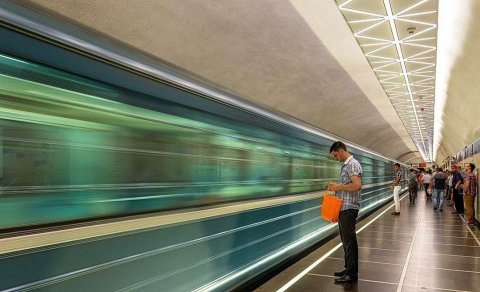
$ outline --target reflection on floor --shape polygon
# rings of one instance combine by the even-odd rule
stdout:
[[[451,208],[445,205],[442,212],[433,209],[433,201],[425,199],[424,192],[420,191],[416,204],[409,203],[408,196],[401,199],[401,213],[398,217],[390,215],[392,208],[380,210],[375,214],[364,220],[357,226],[359,247],[359,279],[357,283],[340,285],[334,284],[333,272],[343,270],[343,249],[339,248],[312,268],[312,264],[341,242],[336,238],[293,265],[257,289],[258,292],[283,290],[290,291],[385,291],[480,291],[480,231],[475,227],[465,226],[463,217],[453,214]],[[304,271],[309,271],[293,283],[292,279]],[[384,213],[370,224],[373,218],[382,213]]]

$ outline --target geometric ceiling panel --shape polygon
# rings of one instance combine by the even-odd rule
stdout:
[[[400,19],[394,22],[396,26],[398,29],[398,34],[399,38],[404,39],[405,39],[412,36],[409,29],[410,27],[415,28],[414,33],[418,35],[419,38],[428,38],[433,36],[431,33],[435,34],[434,30],[433,30],[431,25],[429,25],[425,22],[409,21],[405,18]]]
[[[437,1],[429,1],[407,0],[398,0],[396,1],[391,1],[390,0],[393,14],[407,15],[424,13],[428,11],[437,11]],[[403,13],[399,13],[403,10],[409,9]]]
[[[425,62],[405,62],[406,64],[407,71],[411,72],[414,71],[417,73],[422,72],[434,70],[434,64],[429,64]]]
[[[368,56],[372,55],[376,57],[387,58],[394,58],[397,56],[397,52],[395,48],[396,47],[382,45],[381,47],[375,46],[375,47],[372,51],[372,47],[363,47],[365,54]],[[382,61],[384,62],[389,61],[391,62],[391,60],[383,59]]]
[[[336,0],[339,8],[387,95],[413,141],[425,161],[432,161],[433,143],[433,129],[436,58],[437,32],[437,0]]]
[[[377,24],[373,26],[369,26],[369,29],[367,30],[364,29],[364,33],[360,34],[358,38],[370,39],[372,38],[388,40],[386,39],[392,39],[392,32],[390,28],[390,26],[388,22],[377,22]]]
[[[411,8],[415,2],[416,1],[391,1],[391,9],[393,14],[397,14],[409,8],[411,9],[409,10],[416,8]]]
[[[416,57],[433,56],[431,55],[435,53],[435,49],[431,47],[423,47],[423,45],[422,45],[411,43],[400,44],[401,49],[403,53],[404,57],[410,57],[408,56]]]
[[[350,8],[355,10],[359,10],[368,9],[366,10],[372,13],[381,14],[384,12],[384,7],[383,3],[378,1],[364,0],[359,0],[354,3],[353,2]]]
[[[431,82],[430,84],[427,82],[420,82],[422,81],[433,77],[430,77],[418,76],[422,74],[417,74],[416,76],[412,76],[412,74],[409,78],[410,82],[415,84],[415,85],[419,84],[426,85],[434,85],[434,82]],[[427,75],[426,75],[424,76],[429,76]]]
[[[419,14],[414,16],[410,16],[402,17],[404,16],[399,16],[399,19],[406,19],[419,22],[434,23],[436,22],[437,16],[436,11],[432,11],[429,13]]]

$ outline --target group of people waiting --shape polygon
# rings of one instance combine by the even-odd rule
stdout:
[[[475,219],[474,200],[478,190],[477,183],[477,179],[474,173],[475,167],[474,163],[467,163],[464,172],[459,165],[451,165],[451,171],[445,171],[441,168],[436,168],[435,172],[428,170],[423,172],[417,173],[415,169],[411,169],[408,180],[410,202],[415,202],[416,195],[418,190],[425,190],[427,200],[433,198],[433,210],[443,212],[443,205],[445,200],[449,201],[448,205],[454,207],[453,214],[466,214],[466,224],[471,225],[475,225]],[[400,186],[397,191],[395,188],[400,185],[399,175],[401,178],[400,165],[395,165],[395,174],[393,183],[394,189],[395,210],[391,215],[399,215],[400,203],[397,208],[398,193]]]

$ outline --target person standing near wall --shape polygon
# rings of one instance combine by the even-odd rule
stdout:
[[[453,176],[451,172],[452,171],[447,171],[447,179],[446,184],[447,190],[445,195],[445,199],[449,199],[449,206],[453,205],[453,199],[451,199],[451,198],[452,180]]]
[[[394,212],[391,213],[391,215],[400,215],[400,204],[399,193],[401,188],[400,184],[402,179],[402,174],[400,170],[400,164],[395,162],[394,167],[394,175],[392,183],[393,194],[394,198],[395,205],[394,208]]]
[[[356,234],[356,221],[360,206],[360,194],[362,186],[361,178],[362,172],[362,168],[360,164],[348,151],[344,143],[337,141],[330,147],[330,153],[334,159],[342,163],[340,176],[337,182],[331,182],[328,187],[329,191],[336,192],[336,196],[343,200],[338,223],[340,235],[344,252],[345,268],[343,271],[334,273],[335,277],[335,283],[339,284],[358,281],[358,246]]]
[[[463,192],[463,188],[460,186],[463,184],[464,180],[462,176],[459,171],[460,168],[457,166],[452,166],[453,176],[452,180],[453,194],[454,201],[455,207],[455,211],[452,212],[452,214],[463,214],[464,212]]]
[[[475,168],[475,164],[469,163],[466,167],[466,177],[464,185],[464,195],[463,195],[465,211],[467,221],[466,224],[473,226],[475,225],[475,220],[474,201],[477,194],[477,178],[473,172]]]

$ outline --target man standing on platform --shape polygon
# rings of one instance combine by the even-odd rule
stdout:
[[[443,210],[443,203],[445,195],[444,195],[446,188],[446,183],[448,176],[444,173],[442,168],[437,168],[437,169],[436,173],[432,176],[433,186],[433,193],[434,205],[433,209],[436,210],[438,209],[441,213]]]
[[[468,225],[475,226],[475,219],[474,200],[477,193],[477,178],[473,172],[475,168],[475,164],[469,162],[466,167],[466,174],[467,174],[464,185],[464,194],[463,196],[464,200],[465,212]]]
[[[336,192],[336,196],[343,200],[338,222],[341,241],[344,250],[345,270],[333,274],[339,278],[335,278],[335,283],[339,284],[351,282],[358,280],[358,247],[356,233],[356,221],[360,206],[360,194],[362,186],[361,178],[362,172],[362,168],[359,162],[349,154],[344,143],[338,141],[333,144],[330,149],[330,153],[334,159],[342,163],[340,176],[338,182],[331,182],[327,190]]]
[[[400,215],[400,204],[399,193],[401,189],[401,188],[400,184],[402,179],[402,174],[400,170],[400,164],[395,162],[394,167],[394,173],[395,171],[394,177],[392,182],[392,186],[394,199],[395,204],[394,208],[394,212],[391,213],[391,215]]]
[[[451,213],[454,214],[464,214],[463,190],[462,186],[464,181],[464,179],[460,173],[458,165],[454,165],[456,166],[452,166],[453,178],[452,177],[453,194],[455,209],[456,210]]]

